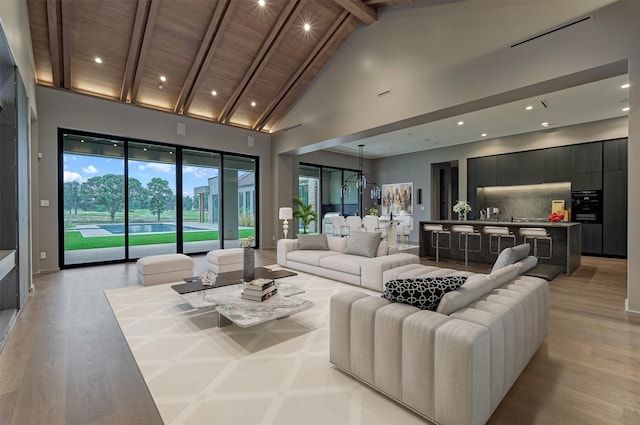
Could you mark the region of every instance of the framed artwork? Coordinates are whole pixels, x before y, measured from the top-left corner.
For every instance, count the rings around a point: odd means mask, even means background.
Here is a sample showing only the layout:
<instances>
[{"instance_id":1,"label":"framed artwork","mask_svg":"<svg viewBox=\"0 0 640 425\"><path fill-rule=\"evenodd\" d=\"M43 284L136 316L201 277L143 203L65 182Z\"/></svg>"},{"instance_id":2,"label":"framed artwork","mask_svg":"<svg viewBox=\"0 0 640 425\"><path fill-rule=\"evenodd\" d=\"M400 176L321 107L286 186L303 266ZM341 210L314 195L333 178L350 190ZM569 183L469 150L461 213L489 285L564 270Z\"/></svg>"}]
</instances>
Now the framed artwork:
<instances>
[{"instance_id":1,"label":"framed artwork","mask_svg":"<svg viewBox=\"0 0 640 425\"><path fill-rule=\"evenodd\" d=\"M398 216L403 214L406 215L413 215L413 182L408 183L386 184L382 184L382 208L381 215L389 216L391 214Z\"/></svg>"}]
</instances>

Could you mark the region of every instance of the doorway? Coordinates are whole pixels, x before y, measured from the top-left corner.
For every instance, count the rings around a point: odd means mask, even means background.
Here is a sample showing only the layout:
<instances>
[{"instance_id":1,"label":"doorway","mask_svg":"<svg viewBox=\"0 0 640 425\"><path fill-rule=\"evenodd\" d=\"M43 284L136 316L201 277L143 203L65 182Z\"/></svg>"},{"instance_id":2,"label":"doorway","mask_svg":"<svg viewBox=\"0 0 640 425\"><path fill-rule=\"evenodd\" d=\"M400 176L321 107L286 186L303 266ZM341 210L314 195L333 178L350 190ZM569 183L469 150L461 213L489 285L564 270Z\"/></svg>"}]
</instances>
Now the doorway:
<instances>
[{"instance_id":1,"label":"doorway","mask_svg":"<svg viewBox=\"0 0 640 425\"><path fill-rule=\"evenodd\" d=\"M435 220L452 220L452 207L459 198L459 184L458 161L452 161L450 162L436 163L431 165L432 196L431 203L431 217Z\"/></svg>"}]
</instances>

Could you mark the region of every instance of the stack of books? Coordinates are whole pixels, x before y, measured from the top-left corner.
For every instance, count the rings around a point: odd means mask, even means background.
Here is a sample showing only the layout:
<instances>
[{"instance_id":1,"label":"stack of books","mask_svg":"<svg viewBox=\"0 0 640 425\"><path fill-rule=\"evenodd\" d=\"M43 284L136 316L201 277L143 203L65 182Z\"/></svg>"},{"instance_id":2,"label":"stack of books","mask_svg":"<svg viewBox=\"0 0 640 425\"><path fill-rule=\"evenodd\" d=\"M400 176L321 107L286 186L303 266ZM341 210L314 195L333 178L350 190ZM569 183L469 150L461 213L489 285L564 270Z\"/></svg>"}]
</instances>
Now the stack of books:
<instances>
[{"instance_id":1,"label":"stack of books","mask_svg":"<svg viewBox=\"0 0 640 425\"><path fill-rule=\"evenodd\" d=\"M263 301L267 299L276 294L277 290L274 279L260 279L256 279L250 282L245 282L245 287L241 296L244 299L255 301Z\"/></svg>"}]
</instances>

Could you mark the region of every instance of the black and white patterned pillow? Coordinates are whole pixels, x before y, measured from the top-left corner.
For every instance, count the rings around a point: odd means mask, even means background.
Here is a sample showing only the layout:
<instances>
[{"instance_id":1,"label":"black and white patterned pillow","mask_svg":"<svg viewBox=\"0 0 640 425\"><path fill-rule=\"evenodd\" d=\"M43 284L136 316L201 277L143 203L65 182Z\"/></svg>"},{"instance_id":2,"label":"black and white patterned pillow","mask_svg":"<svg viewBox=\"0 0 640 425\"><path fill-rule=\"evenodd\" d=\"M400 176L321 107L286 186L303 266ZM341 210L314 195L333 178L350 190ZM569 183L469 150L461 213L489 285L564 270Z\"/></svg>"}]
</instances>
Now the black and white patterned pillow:
<instances>
[{"instance_id":1,"label":"black and white patterned pillow","mask_svg":"<svg viewBox=\"0 0 640 425\"><path fill-rule=\"evenodd\" d=\"M461 276L452 276L448 277L437 277L415 278L400 279L392 280L386 283L382 297L394 302L398 302L408 304L423 309L435 311L441 299L446 293L457 289L465 283L467 277Z\"/></svg>"}]
</instances>

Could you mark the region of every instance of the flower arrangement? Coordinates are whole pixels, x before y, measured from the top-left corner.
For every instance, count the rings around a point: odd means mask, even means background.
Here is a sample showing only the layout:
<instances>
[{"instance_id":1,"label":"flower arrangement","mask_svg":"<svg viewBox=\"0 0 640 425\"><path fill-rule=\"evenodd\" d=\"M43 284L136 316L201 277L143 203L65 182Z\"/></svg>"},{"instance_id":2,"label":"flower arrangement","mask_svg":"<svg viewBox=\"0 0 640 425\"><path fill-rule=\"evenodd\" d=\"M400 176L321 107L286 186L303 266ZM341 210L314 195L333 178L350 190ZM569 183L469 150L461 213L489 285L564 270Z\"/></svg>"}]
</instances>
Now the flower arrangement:
<instances>
[{"instance_id":1,"label":"flower arrangement","mask_svg":"<svg viewBox=\"0 0 640 425\"><path fill-rule=\"evenodd\" d=\"M454 204L453 211L459 214L466 214L470 212L471 208L470 204L466 201L461 201L459 199L455 205Z\"/></svg>"},{"instance_id":2,"label":"flower arrangement","mask_svg":"<svg viewBox=\"0 0 640 425\"><path fill-rule=\"evenodd\" d=\"M253 241L254 241L254 237L252 236L250 236L245 239L240 241L240 242L239 246L244 249L250 248Z\"/></svg>"},{"instance_id":3,"label":"flower arrangement","mask_svg":"<svg viewBox=\"0 0 640 425\"><path fill-rule=\"evenodd\" d=\"M375 208L370 208L369 213L372 216L377 217L379 213L379 211Z\"/></svg>"},{"instance_id":4,"label":"flower arrangement","mask_svg":"<svg viewBox=\"0 0 640 425\"><path fill-rule=\"evenodd\" d=\"M564 220L564 214L559 214L555 212L553 213L548 215L548 221L555 223L559 222Z\"/></svg>"},{"instance_id":5,"label":"flower arrangement","mask_svg":"<svg viewBox=\"0 0 640 425\"><path fill-rule=\"evenodd\" d=\"M205 272L200 275L200 278L203 286L212 286L216 283L217 276L215 273L211 272Z\"/></svg>"}]
</instances>

